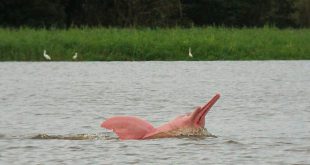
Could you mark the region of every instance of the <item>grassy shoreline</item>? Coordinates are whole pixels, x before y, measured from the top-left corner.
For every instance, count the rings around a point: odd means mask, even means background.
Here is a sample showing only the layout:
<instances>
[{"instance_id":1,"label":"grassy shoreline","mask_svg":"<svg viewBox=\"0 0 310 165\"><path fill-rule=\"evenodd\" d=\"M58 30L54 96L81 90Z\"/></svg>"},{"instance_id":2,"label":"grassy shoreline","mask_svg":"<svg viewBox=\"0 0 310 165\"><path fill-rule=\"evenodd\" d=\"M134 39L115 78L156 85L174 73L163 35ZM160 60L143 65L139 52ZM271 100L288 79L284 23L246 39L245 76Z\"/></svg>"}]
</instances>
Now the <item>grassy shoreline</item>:
<instances>
[{"instance_id":1,"label":"grassy shoreline","mask_svg":"<svg viewBox=\"0 0 310 165\"><path fill-rule=\"evenodd\" d=\"M89 28L60 30L32 29L28 28L14 29L10 29L0 28L0 61L43 61L43 51L45 48L54 61L71 61L75 51L79 53L78 61L138 61L161 60L165 61L208 60L310 60L310 29L286 29L280 30L276 28L264 27L266 28L245 28L241 29L231 28L224 28L206 27L204 28L196 28L184 29L180 28L166 29L128 29L106 28ZM191 47L194 58L188 57L188 48Z\"/></svg>"}]
</instances>

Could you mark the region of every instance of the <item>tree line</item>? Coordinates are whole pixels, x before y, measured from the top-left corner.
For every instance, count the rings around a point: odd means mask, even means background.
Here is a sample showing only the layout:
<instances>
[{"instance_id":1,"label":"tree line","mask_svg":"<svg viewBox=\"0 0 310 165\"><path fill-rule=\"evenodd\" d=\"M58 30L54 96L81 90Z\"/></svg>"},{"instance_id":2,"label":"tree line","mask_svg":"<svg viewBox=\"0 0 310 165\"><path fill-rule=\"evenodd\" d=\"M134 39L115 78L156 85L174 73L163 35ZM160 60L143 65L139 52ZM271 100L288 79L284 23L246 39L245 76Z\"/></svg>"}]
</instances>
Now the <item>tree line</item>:
<instances>
[{"instance_id":1,"label":"tree line","mask_svg":"<svg viewBox=\"0 0 310 165\"><path fill-rule=\"evenodd\" d=\"M59 28L81 27L85 26L122 27L173 27L178 26L182 27L201 26L218 26L241 27L260 27L266 25L270 25L282 28L289 27L310 27L310 0L33 0L29 1L21 0L0 0L0 26L5 27L21 27L25 26L39 28L43 27L48 28L52 27Z\"/></svg>"}]
</instances>

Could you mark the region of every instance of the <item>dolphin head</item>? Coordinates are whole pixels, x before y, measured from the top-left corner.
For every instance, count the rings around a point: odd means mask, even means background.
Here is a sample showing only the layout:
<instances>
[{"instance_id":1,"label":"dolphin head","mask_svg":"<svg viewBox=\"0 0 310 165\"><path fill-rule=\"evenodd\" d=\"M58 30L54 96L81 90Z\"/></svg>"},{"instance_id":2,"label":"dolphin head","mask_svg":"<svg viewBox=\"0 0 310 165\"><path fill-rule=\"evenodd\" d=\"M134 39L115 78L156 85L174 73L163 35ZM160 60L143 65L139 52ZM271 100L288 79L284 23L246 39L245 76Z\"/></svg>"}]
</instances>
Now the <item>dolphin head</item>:
<instances>
[{"instance_id":1,"label":"dolphin head","mask_svg":"<svg viewBox=\"0 0 310 165\"><path fill-rule=\"evenodd\" d=\"M174 128L190 127L199 128L204 128L205 126L205 117L211 108L216 102L220 97L220 94L216 94L207 104L202 107L197 107L193 112L182 115L177 117L173 120L169 122L170 126Z\"/></svg>"},{"instance_id":2,"label":"dolphin head","mask_svg":"<svg viewBox=\"0 0 310 165\"><path fill-rule=\"evenodd\" d=\"M193 112L182 115L177 117L169 122L165 124L160 126L153 131L152 131L144 136L143 139L158 138L172 137L181 136L193 136L206 135L205 130L209 136L209 134L205 128L205 117L208 112L220 97L220 94L216 94L207 104L202 107L197 107Z\"/></svg>"}]
</instances>

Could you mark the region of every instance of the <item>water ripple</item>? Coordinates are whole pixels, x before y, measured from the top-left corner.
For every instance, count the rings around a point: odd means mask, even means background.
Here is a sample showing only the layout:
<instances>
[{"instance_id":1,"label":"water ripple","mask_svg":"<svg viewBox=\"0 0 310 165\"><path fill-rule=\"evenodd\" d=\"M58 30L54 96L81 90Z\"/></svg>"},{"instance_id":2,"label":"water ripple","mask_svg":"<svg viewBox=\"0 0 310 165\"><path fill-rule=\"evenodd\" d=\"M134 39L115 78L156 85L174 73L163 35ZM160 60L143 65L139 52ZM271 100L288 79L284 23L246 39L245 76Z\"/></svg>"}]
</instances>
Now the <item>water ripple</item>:
<instances>
[{"instance_id":1,"label":"water ripple","mask_svg":"<svg viewBox=\"0 0 310 165\"><path fill-rule=\"evenodd\" d=\"M212 62L87 62L83 63L55 62L10 62L0 63L0 131L0 164L135 164L309 164L310 144L309 134L310 90L310 61L214 61ZM201 106L218 91L222 96L206 117L206 129L219 137L187 137L145 140L141 141L136 140L122 141L117 138L115 134L100 127L100 123L106 118L117 115L132 115L141 117L158 126L174 118L178 115L192 111L196 106Z\"/></svg>"}]
</instances>

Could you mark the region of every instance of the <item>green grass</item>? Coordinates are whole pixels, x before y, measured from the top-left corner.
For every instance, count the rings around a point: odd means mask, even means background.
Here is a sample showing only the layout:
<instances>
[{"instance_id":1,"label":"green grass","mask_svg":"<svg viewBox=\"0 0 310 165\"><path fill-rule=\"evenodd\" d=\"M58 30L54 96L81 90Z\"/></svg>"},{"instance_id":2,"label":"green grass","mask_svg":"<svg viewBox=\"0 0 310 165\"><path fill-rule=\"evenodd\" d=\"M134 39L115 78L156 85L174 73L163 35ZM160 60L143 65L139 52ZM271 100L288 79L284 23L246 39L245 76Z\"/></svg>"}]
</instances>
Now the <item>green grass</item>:
<instances>
[{"instance_id":1,"label":"green grass","mask_svg":"<svg viewBox=\"0 0 310 165\"><path fill-rule=\"evenodd\" d=\"M180 28L166 29L128 29L106 28L87 28L63 30L53 29L54 30L24 28L18 29L12 29L0 28L0 61L40 61L44 60L42 55L45 48L48 54L52 57L53 61L70 61L75 52L79 53L78 61L112 61L133 60L137 61L154 60L298 60L302 59L306 60L310 60L310 29L279 29L270 27L260 28L245 28L241 29L233 28L226 28L206 27L204 28L196 28L184 29ZM188 48L191 47L194 58L188 56Z\"/></svg>"}]
</instances>

